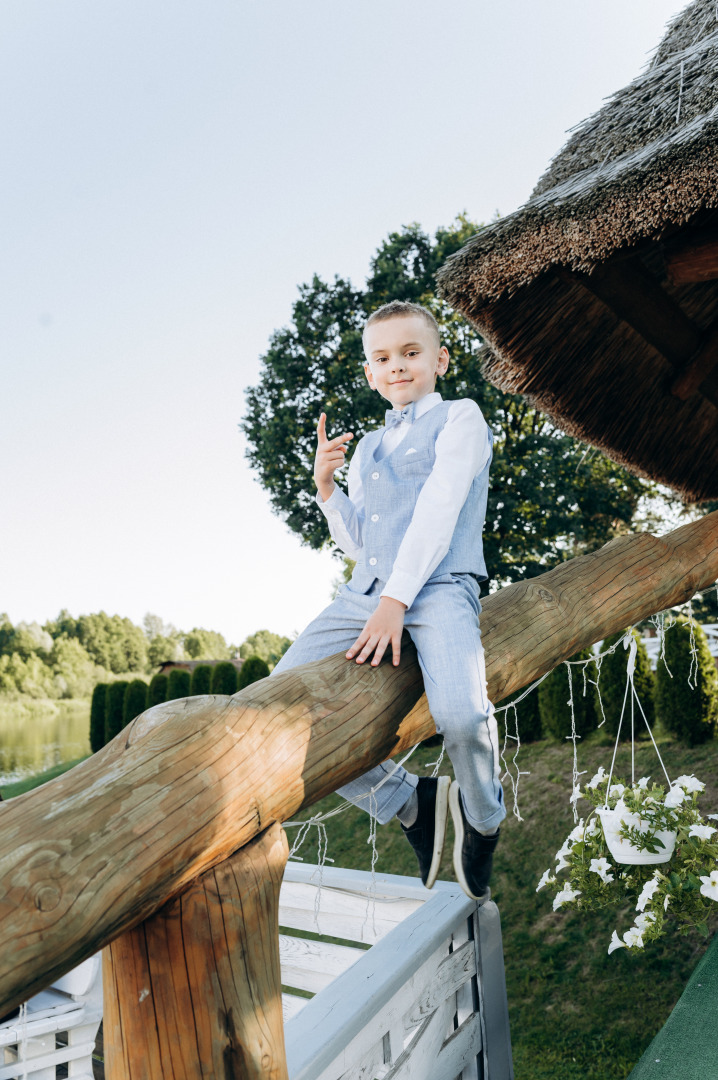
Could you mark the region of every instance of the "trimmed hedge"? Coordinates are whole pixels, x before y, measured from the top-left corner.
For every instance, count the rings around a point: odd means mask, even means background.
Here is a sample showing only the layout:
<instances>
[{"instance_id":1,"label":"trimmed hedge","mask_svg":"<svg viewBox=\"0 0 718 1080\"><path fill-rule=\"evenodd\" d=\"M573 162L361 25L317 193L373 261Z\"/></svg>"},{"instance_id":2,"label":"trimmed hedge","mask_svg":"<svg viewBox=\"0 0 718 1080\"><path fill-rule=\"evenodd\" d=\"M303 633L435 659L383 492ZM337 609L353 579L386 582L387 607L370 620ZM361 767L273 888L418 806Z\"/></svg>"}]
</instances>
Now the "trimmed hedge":
<instances>
[{"instance_id":1,"label":"trimmed hedge","mask_svg":"<svg viewBox=\"0 0 718 1080\"><path fill-rule=\"evenodd\" d=\"M509 734L515 738L516 732L516 722L518 726L518 732L521 743L539 741L542 737L542 726L538 691L534 690L513 709L508 709L497 718L500 735L504 738L506 722ZM503 707L516 699L525 691L524 687L500 702L499 707Z\"/></svg>"},{"instance_id":2,"label":"trimmed hedge","mask_svg":"<svg viewBox=\"0 0 718 1080\"><path fill-rule=\"evenodd\" d=\"M191 696L198 696L211 694L211 686L212 666L205 664L201 664L194 669L191 675L190 692Z\"/></svg>"},{"instance_id":3,"label":"trimmed hedge","mask_svg":"<svg viewBox=\"0 0 718 1080\"><path fill-rule=\"evenodd\" d=\"M123 707L123 722L125 726L129 723L137 716L144 712L147 707L148 687L144 680L136 679L130 682L125 695Z\"/></svg>"},{"instance_id":4,"label":"trimmed hedge","mask_svg":"<svg viewBox=\"0 0 718 1080\"><path fill-rule=\"evenodd\" d=\"M697 665L697 672L693 666L693 690L688 681L692 663L689 620L682 616L668 629L665 636L665 663L659 658L656 674L656 710L660 721L664 728L688 746L693 746L712 738L718 725L718 678L714 660L710 653L705 634L700 625L693 620Z\"/></svg>"},{"instance_id":5,"label":"trimmed hedge","mask_svg":"<svg viewBox=\"0 0 718 1080\"><path fill-rule=\"evenodd\" d=\"M568 672L565 663L561 663L538 687L539 707L542 727L544 732L562 740L571 735L571 711L568 704L569 698ZM571 681L573 689L575 728L577 735L583 736L597 727L597 705L595 688L588 678L595 680L595 665L588 665L585 697L583 691L584 680L582 667L571 668ZM570 657L571 661L590 659L594 654L587 648Z\"/></svg>"},{"instance_id":6,"label":"trimmed hedge","mask_svg":"<svg viewBox=\"0 0 718 1080\"><path fill-rule=\"evenodd\" d=\"M616 650L601 661L599 689L605 715L605 722L602 729L613 736L617 735L622 706L626 692L628 651L620 644ZM655 679L650 667L650 661L640 635L635 629L631 632L638 644L634 677L634 685L648 722L653 727L655 717L654 694ZM621 731L621 740L631 741L631 706L630 697L626 697L626 703ZM645 726L639 707L634 707L634 729L636 737L646 733ZM607 636L600 649L604 651L616 642L625 637L626 631ZM598 704L598 723L602 720L600 708Z\"/></svg>"},{"instance_id":7,"label":"trimmed hedge","mask_svg":"<svg viewBox=\"0 0 718 1080\"><path fill-rule=\"evenodd\" d=\"M167 700L169 701L190 696L190 687L191 681L190 672L185 669L179 668L175 668L170 671L168 686Z\"/></svg>"},{"instance_id":8,"label":"trimmed hedge","mask_svg":"<svg viewBox=\"0 0 718 1080\"><path fill-rule=\"evenodd\" d=\"M237 671L235 667L232 663L226 661L216 665L212 670L211 685L211 690L212 694L231 695L237 691Z\"/></svg>"},{"instance_id":9,"label":"trimmed hedge","mask_svg":"<svg viewBox=\"0 0 718 1080\"><path fill-rule=\"evenodd\" d=\"M105 712L105 742L111 741L122 729L124 725L124 700L128 685L127 681L121 680L107 684Z\"/></svg>"},{"instance_id":10,"label":"trimmed hedge","mask_svg":"<svg viewBox=\"0 0 718 1080\"><path fill-rule=\"evenodd\" d=\"M237 690L241 690L248 685L269 676L270 672L269 666L263 659L258 656L252 656L244 661L238 675L237 682Z\"/></svg>"},{"instance_id":11,"label":"trimmed hedge","mask_svg":"<svg viewBox=\"0 0 718 1080\"><path fill-rule=\"evenodd\" d=\"M106 717L107 683L99 683L94 688L91 701L90 720L90 744L93 754L98 751L106 744Z\"/></svg>"},{"instance_id":12,"label":"trimmed hedge","mask_svg":"<svg viewBox=\"0 0 718 1080\"><path fill-rule=\"evenodd\" d=\"M167 700L168 688L169 679L167 675L163 673L158 673L153 676L149 684L147 698L147 708L162 703Z\"/></svg>"}]
</instances>

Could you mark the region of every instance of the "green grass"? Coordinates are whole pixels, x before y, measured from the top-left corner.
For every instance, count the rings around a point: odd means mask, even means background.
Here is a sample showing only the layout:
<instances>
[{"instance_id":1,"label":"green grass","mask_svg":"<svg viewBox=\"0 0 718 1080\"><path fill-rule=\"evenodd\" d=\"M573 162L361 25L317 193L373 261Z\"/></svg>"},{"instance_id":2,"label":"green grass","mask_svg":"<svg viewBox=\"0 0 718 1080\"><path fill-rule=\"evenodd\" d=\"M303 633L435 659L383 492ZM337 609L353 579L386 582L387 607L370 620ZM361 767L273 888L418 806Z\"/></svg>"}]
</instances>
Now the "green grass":
<instances>
[{"instance_id":1,"label":"green grass","mask_svg":"<svg viewBox=\"0 0 718 1080\"><path fill-rule=\"evenodd\" d=\"M586 916L553 912L547 892L535 893L536 884L574 823L569 803L572 761L571 746L546 741L522 746L517 763L531 775L521 777L519 791L520 823L509 813L496 854L492 891L501 915L516 1080L623 1080L670 1013L707 944L704 938L670 935L635 956L622 949L608 957L607 949L613 927L627 929L633 919L629 911ZM339 866L370 870L372 849L367 843L368 819L363 812L354 808L328 822L328 855ZM661 750L670 776L693 772L708 785L702 804L707 813L718 809L718 745L689 749L663 740ZM377 872L416 875L414 856L395 821L379 830ZM609 766L613 746L596 734L579 744L579 768L592 774L600 763ZM660 766L650 745L639 744L636 749L636 775L659 776ZM432 771L422 766L438 757L436 748L421 748L415 754L410 766L426 776ZM440 876L452 880L452 833L446 843ZM623 777L630 776L630 749L620 749L616 767ZM308 840L299 854L307 861L317 861L316 839ZM338 805L336 796L331 796L303 816ZM505 783L508 808L512 805L510 784ZM296 830L289 829L290 845Z\"/></svg>"},{"instance_id":2,"label":"green grass","mask_svg":"<svg viewBox=\"0 0 718 1080\"><path fill-rule=\"evenodd\" d=\"M9 799L40 786L50 780L54 779L86 759L87 755L70 761L65 762L45 771L13 783L5 784L0 791L3 799Z\"/></svg>"}]
</instances>

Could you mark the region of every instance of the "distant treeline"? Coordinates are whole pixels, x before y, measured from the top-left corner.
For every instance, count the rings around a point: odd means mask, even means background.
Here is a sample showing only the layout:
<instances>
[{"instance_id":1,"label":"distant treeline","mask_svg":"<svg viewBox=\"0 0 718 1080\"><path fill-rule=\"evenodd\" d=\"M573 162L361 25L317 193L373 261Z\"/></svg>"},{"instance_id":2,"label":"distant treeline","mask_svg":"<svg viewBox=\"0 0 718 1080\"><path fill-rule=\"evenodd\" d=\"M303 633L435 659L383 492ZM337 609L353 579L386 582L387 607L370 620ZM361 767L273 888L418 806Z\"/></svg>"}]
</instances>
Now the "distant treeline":
<instances>
[{"instance_id":1,"label":"distant treeline","mask_svg":"<svg viewBox=\"0 0 718 1080\"><path fill-rule=\"evenodd\" d=\"M148 684L143 679L125 680L96 684L92 695L90 719L90 740L92 752L96 752L146 709L166 701L185 697L209 694L231 695L248 685L271 674L268 662L256 655L244 660L239 671L233 663L226 661L214 665L198 664L191 673L187 669L173 668L168 674L156 673Z\"/></svg>"},{"instance_id":2,"label":"distant treeline","mask_svg":"<svg viewBox=\"0 0 718 1080\"><path fill-rule=\"evenodd\" d=\"M19 622L14 626L7 615L0 614L0 693L11 696L26 695L35 698L88 698L96 684L133 674L147 677L163 662L171 660L227 660L237 656L243 659L259 656L271 669L291 643L289 638L262 629L251 635L239 646L228 644L221 633L197 627L186 632L164 623L157 615L147 614L140 628L128 618L102 612L74 617L64 609L56 619L41 625L36 622Z\"/></svg>"}]
</instances>

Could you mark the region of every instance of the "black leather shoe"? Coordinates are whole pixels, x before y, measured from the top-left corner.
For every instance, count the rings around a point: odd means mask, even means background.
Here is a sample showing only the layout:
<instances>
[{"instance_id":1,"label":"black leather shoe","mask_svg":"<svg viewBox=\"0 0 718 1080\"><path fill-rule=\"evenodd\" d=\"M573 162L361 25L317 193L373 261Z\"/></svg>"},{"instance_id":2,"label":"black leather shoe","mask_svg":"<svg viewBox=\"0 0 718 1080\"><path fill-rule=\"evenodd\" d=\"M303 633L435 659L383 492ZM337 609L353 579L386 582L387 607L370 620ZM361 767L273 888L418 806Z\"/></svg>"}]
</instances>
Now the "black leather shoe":
<instances>
[{"instance_id":1,"label":"black leather shoe","mask_svg":"<svg viewBox=\"0 0 718 1080\"><path fill-rule=\"evenodd\" d=\"M451 782L448 776L434 778L420 778L416 789L418 802L418 814L415 823L409 827L401 826L415 853L418 861L422 882L427 889L431 889L436 881L444 845L448 813L448 801Z\"/></svg>"},{"instance_id":2,"label":"black leather shoe","mask_svg":"<svg viewBox=\"0 0 718 1080\"><path fill-rule=\"evenodd\" d=\"M449 801L455 832L453 858L454 868L457 880L466 894L475 901L486 896L492 868L493 853L499 840L499 830L491 836L485 836L476 830L467 822L463 809L459 785L455 780L450 787Z\"/></svg>"}]
</instances>

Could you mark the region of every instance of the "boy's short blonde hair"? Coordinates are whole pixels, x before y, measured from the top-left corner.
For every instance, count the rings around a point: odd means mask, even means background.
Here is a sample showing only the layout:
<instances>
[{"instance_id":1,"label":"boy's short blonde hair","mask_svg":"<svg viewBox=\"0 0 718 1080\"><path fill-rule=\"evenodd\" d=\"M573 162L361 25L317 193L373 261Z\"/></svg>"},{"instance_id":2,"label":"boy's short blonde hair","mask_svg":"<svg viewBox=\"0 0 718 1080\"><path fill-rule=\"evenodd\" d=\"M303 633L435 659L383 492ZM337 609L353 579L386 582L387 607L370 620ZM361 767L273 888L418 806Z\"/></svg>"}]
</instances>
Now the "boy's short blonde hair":
<instances>
[{"instance_id":1,"label":"boy's short blonde hair","mask_svg":"<svg viewBox=\"0 0 718 1080\"><path fill-rule=\"evenodd\" d=\"M397 317L417 316L421 317L435 334L437 347L441 345L441 338L439 326L431 311L419 304L407 301L393 300L375 310L368 318L364 327L364 331L373 323Z\"/></svg>"}]
</instances>

